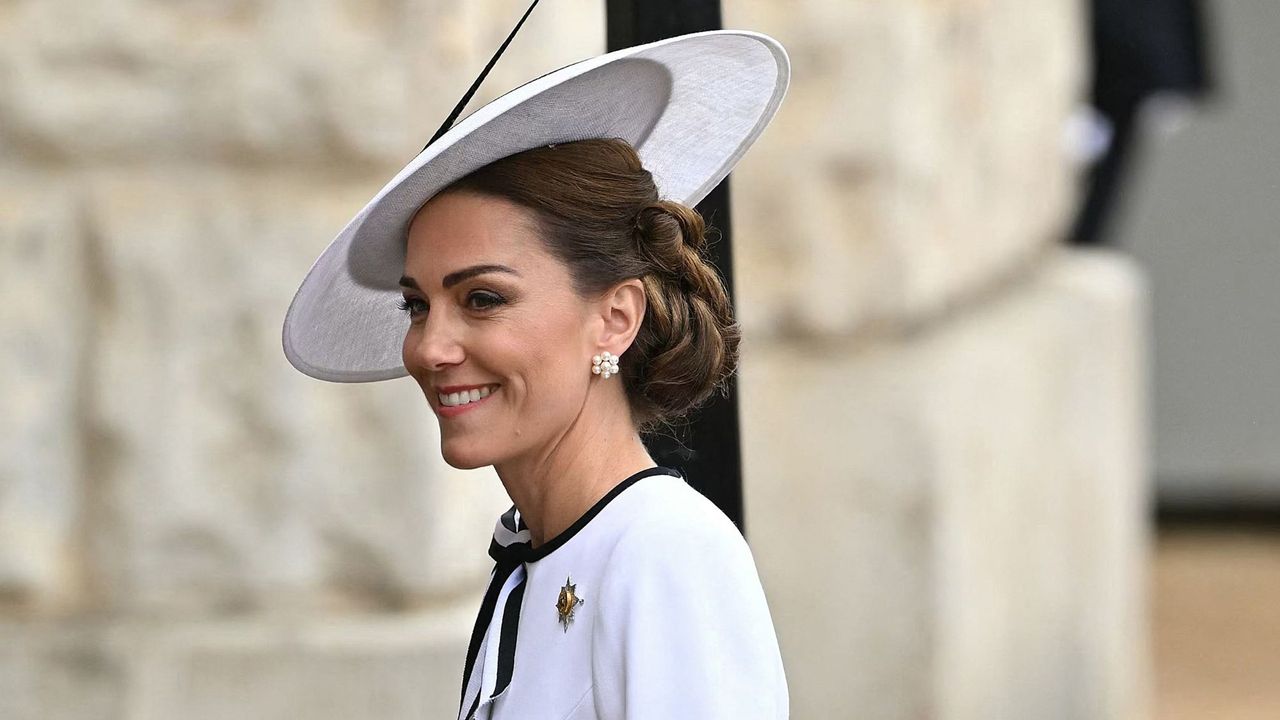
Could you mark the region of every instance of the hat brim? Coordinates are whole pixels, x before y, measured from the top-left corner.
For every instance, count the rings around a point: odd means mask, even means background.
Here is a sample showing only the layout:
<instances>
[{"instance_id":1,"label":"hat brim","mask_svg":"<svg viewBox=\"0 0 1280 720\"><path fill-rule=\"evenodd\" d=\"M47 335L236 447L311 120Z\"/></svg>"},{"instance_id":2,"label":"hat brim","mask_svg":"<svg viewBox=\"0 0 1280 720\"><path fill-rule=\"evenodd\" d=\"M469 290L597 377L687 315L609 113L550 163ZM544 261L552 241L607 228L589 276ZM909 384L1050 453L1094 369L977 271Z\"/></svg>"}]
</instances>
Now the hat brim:
<instances>
[{"instance_id":1,"label":"hat brim","mask_svg":"<svg viewBox=\"0 0 1280 720\"><path fill-rule=\"evenodd\" d=\"M470 114L410 161L344 228L310 268L290 305L283 324L283 352L294 367L313 378L335 382L370 382L405 376L400 349L410 321L398 307L408 226L414 214L430 198L464 176L492 162L534 147L594 138L621 138L631 143L654 178L660 196L694 206L726 176L774 116L789 82L789 61L781 44L764 34L731 30L695 33L601 55L558 69L511 91Z\"/></svg>"}]
</instances>

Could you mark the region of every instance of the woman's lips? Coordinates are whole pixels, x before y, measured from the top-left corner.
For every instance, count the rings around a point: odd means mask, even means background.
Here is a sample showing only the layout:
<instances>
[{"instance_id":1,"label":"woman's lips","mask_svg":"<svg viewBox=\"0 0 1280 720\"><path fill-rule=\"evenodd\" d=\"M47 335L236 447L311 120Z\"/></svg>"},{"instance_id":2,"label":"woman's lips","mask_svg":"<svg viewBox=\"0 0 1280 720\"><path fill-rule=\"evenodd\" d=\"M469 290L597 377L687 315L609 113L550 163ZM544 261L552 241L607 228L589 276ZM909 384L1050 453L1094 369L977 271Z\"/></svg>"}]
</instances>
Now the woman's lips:
<instances>
[{"instance_id":1,"label":"woman's lips","mask_svg":"<svg viewBox=\"0 0 1280 720\"><path fill-rule=\"evenodd\" d=\"M488 395L477 400L471 401L464 404L452 406L446 406L437 399L436 408L438 415L442 418L452 418L485 404L499 391L500 386L496 385L489 386L473 386L476 387L489 387L490 391ZM461 392L465 386L451 386L439 388L442 393L446 390L453 392Z\"/></svg>"}]
</instances>

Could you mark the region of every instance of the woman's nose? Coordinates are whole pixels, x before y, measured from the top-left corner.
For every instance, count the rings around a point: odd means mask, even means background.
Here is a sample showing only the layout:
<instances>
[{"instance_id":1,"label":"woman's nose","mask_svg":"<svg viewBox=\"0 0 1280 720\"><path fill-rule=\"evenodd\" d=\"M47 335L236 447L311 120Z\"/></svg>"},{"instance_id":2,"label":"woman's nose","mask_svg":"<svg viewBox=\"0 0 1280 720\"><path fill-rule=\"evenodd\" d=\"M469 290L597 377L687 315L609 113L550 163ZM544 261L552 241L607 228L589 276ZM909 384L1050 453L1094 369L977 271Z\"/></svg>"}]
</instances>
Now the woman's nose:
<instances>
[{"instance_id":1,"label":"woman's nose","mask_svg":"<svg viewBox=\"0 0 1280 720\"><path fill-rule=\"evenodd\" d=\"M406 334L403 350L404 354L403 360L406 368L412 371L416 368L430 372L437 372L449 366L461 363L465 354L454 329L442 312L427 317L423 322L410 326Z\"/></svg>"}]
</instances>

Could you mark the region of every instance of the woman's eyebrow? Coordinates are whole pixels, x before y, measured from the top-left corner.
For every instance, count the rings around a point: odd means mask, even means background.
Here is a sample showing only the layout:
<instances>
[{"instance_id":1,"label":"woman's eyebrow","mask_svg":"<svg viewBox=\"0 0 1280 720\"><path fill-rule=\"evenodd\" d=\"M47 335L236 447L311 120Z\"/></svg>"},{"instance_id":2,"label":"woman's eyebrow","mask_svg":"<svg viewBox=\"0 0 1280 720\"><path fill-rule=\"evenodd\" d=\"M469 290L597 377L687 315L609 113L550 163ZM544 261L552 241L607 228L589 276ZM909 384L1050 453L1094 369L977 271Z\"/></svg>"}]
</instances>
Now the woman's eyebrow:
<instances>
[{"instance_id":1,"label":"woman's eyebrow","mask_svg":"<svg viewBox=\"0 0 1280 720\"><path fill-rule=\"evenodd\" d=\"M483 264L469 267L446 275L442 281L443 287L447 289L463 281L481 274L496 272L508 273L519 276L517 271L507 266L495 264ZM405 275L400 278L399 285L421 291L420 287L416 280L410 276Z\"/></svg>"}]
</instances>

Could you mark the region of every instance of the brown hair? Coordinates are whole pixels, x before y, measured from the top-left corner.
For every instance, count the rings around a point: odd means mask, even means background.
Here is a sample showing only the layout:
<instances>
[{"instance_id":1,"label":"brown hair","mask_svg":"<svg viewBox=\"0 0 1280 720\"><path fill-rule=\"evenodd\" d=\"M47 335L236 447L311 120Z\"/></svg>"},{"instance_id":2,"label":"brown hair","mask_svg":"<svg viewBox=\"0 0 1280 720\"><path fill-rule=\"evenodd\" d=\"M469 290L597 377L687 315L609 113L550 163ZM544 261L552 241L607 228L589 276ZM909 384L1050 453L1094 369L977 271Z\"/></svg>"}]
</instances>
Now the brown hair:
<instances>
[{"instance_id":1,"label":"brown hair","mask_svg":"<svg viewBox=\"0 0 1280 720\"><path fill-rule=\"evenodd\" d=\"M642 431L681 417L719 391L737 367L740 332L721 278L706 258L707 230L699 212L678 202L660 199L653 179L630 144L620 139L591 139L531 149L496 161L454 183L446 191L467 190L506 199L534 211L549 251L567 265L578 293L585 298L599 295L617 283L630 278L642 279L648 307L635 340L618 364L635 423Z\"/></svg>"}]
</instances>

